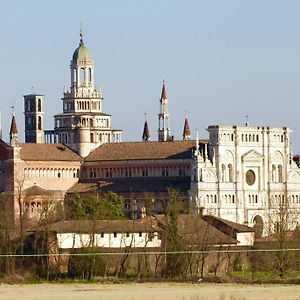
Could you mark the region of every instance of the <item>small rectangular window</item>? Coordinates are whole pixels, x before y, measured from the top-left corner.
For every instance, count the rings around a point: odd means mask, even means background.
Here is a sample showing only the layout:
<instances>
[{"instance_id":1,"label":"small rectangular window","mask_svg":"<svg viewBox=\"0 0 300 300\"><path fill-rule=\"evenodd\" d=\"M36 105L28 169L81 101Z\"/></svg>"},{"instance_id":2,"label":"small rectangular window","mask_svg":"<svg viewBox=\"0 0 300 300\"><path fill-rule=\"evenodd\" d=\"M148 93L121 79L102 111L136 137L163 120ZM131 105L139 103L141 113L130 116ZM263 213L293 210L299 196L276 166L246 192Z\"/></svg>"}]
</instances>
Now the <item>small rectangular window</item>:
<instances>
[{"instance_id":1,"label":"small rectangular window","mask_svg":"<svg viewBox=\"0 0 300 300\"><path fill-rule=\"evenodd\" d=\"M104 238L104 234L105 233L101 232L101 238Z\"/></svg>"},{"instance_id":2,"label":"small rectangular window","mask_svg":"<svg viewBox=\"0 0 300 300\"><path fill-rule=\"evenodd\" d=\"M117 236L117 233L115 231L114 233L114 238L118 237Z\"/></svg>"},{"instance_id":3,"label":"small rectangular window","mask_svg":"<svg viewBox=\"0 0 300 300\"><path fill-rule=\"evenodd\" d=\"M139 237L142 237L142 232L139 232Z\"/></svg>"}]
</instances>

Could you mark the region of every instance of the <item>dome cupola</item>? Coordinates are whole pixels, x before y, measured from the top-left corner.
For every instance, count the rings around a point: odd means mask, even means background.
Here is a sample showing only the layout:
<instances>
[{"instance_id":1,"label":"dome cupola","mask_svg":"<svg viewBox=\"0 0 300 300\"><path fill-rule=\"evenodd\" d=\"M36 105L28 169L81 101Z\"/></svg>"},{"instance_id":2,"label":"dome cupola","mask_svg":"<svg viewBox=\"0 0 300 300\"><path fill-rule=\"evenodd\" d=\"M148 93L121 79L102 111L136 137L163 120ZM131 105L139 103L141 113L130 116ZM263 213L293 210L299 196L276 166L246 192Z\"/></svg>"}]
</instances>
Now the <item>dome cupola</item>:
<instances>
[{"instance_id":1,"label":"dome cupola","mask_svg":"<svg viewBox=\"0 0 300 300\"><path fill-rule=\"evenodd\" d=\"M92 58L88 50L84 45L83 38L83 33L81 30L80 35L80 41L79 46L74 52L72 58L72 62L82 63L91 62L92 62Z\"/></svg>"}]
</instances>

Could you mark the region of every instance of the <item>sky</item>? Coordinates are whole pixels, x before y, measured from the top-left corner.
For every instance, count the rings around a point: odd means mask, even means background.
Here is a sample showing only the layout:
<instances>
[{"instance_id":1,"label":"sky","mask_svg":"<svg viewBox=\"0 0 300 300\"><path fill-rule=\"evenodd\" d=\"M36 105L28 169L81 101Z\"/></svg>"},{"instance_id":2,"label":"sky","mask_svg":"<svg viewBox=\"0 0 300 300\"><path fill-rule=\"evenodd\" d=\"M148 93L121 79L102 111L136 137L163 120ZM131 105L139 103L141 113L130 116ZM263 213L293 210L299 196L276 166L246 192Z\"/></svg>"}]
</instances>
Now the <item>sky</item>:
<instances>
[{"instance_id":1,"label":"sky","mask_svg":"<svg viewBox=\"0 0 300 300\"><path fill-rule=\"evenodd\" d=\"M249 1L235 0L180 1L172 0L128 0L124 1L60 0L43 1L37 0L1 1L0 14L0 51L1 63L0 82L1 92L0 109L4 140L8 140L9 127L13 108L16 115L20 141L24 140L23 95L33 93L44 94L44 129L54 129L53 115L62 112L62 97L64 86L70 87L70 62L73 52L78 47L80 26L82 22L85 46L89 49L95 63L95 81L97 88L101 88L104 96L103 112L111 114L113 129L123 129L123 141L140 141L146 111L152 141L157 139L159 101L163 79L165 79L169 104L171 134L181 140L185 113L188 117L193 138L197 129L201 138L207 138L206 128L210 125L244 125L246 113L251 126L289 127L293 130L292 143L294 154L300 153L300 122L299 118L300 100L300 1L253 0Z\"/></svg>"}]
</instances>

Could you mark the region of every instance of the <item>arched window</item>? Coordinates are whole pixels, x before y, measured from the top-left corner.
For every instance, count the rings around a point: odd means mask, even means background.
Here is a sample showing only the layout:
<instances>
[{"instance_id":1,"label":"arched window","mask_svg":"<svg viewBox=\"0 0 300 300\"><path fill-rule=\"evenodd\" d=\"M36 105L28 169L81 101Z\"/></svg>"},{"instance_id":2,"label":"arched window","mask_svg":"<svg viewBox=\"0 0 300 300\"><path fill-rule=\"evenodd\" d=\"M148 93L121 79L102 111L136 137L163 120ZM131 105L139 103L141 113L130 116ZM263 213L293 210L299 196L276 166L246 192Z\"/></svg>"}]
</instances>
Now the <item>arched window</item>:
<instances>
[{"instance_id":1,"label":"arched window","mask_svg":"<svg viewBox=\"0 0 300 300\"><path fill-rule=\"evenodd\" d=\"M42 123L41 116L38 116L38 130L42 130Z\"/></svg>"},{"instance_id":2,"label":"arched window","mask_svg":"<svg viewBox=\"0 0 300 300\"><path fill-rule=\"evenodd\" d=\"M276 182L276 166L274 165L272 165L272 177L271 175L272 179L272 182Z\"/></svg>"},{"instance_id":3,"label":"arched window","mask_svg":"<svg viewBox=\"0 0 300 300\"><path fill-rule=\"evenodd\" d=\"M80 76L79 83L81 84L85 82L85 70L86 69L82 68L80 70Z\"/></svg>"},{"instance_id":4,"label":"arched window","mask_svg":"<svg viewBox=\"0 0 300 300\"><path fill-rule=\"evenodd\" d=\"M221 181L224 182L225 182L226 178L226 168L224 164L222 164L222 168L221 173L222 171L221 176Z\"/></svg>"},{"instance_id":5,"label":"arched window","mask_svg":"<svg viewBox=\"0 0 300 300\"><path fill-rule=\"evenodd\" d=\"M278 182L283 182L283 181L282 166L280 165L278 165Z\"/></svg>"},{"instance_id":6,"label":"arched window","mask_svg":"<svg viewBox=\"0 0 300 300\"><path fill-rule=\"evenodd\" d=\"M89 68L89 82L93 81L92 80L92 70L93 69Z\"/></svg>"},{"instance_id":7,"label":"arched window","mask_svg":"<svg viewBox=\"0 0 300 300\"><path fill-rule=\"evenodd\" d=\"M229 178L229 182L233 182L233 168L231 164L229 164L228 167Z\"/></svg>"},{"instance_id":8,"label":"arched window","mask_svg":"<svg viewBox=\"0 0 300 300\"><path fill-rule=\"evenodd\" d=\"M38 112L41 112L42 108L41 110L41 99L38 99Z\"/></svg>"}]
</instances>

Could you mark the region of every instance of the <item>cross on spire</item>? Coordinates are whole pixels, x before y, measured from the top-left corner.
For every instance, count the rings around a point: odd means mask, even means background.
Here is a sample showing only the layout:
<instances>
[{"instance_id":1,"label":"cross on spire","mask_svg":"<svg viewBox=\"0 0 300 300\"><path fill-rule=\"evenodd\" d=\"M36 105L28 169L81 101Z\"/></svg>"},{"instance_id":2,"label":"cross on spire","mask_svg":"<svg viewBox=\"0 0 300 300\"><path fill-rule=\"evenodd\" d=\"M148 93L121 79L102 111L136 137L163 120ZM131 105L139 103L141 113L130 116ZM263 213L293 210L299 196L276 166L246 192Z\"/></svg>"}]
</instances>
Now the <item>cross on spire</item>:
<instances>
[{"instance_id":1,"label":"cross on spire","mask_svg":"<svg viewBox=\"0 0 300 300\"><path fill-rule=\"evenodd\" d=\"M84 33L83 32L82 23L80 23L80 34L79 32L80 38L80 45L83 45L83 37Z\"/></svg>"}]
</instances>

